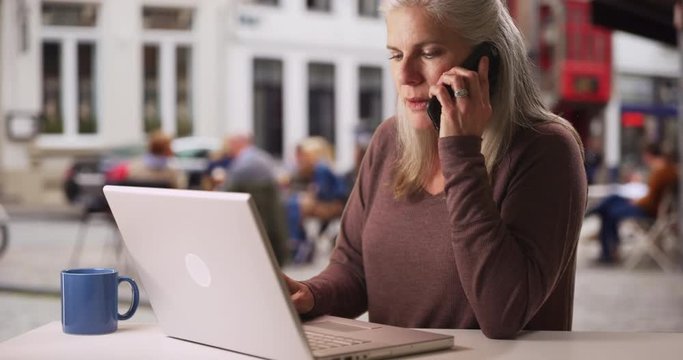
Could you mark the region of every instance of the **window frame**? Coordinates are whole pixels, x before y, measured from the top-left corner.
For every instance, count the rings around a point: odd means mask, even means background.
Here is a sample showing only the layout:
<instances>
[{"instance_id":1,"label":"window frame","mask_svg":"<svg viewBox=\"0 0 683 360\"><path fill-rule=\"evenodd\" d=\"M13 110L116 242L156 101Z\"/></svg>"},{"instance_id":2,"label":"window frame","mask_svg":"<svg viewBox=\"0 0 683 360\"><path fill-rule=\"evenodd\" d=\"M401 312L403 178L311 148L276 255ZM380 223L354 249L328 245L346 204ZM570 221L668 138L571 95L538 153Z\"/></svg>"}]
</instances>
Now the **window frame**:
<instances>
[{"instance_id":1,"label":"window frame","mask_svg":"<svg viewBox=\"0 0 683 360\"><path fill-rule=\"evenodd\" d=\"M55 134L39 132L37 141L39 146L52 148L67 147L87 147L96 145L102 136L101 109L102 98L101 79L102 72L101 34L98 26L91 27L73 26L47 26L41 25L40 31L41 61L42 63L42 46L46 43L56 43L60 45L60 106L63 125L63 133ZM78 98L79 94L78 83L78 45L82 43L88 43L94 46L94 57L95 65L92 72L93 77L95 94L94 98L95 108L93 112L97 123L97 128L94 133L82 134L78 132ZM41 95L41 112L43 100ZM41 94L43 86L41 83Z\"/></svg>"},{"instance_id":2,"label":"window frame","mask_svg":"<svg viewBox=\"0 0 683 360\"><path fill-rule=\"evenodd\" d=\"M332 0L326 0L328 5L329 5L329 9L321 9L309 7L308 2L310 0L306 0L306 2L305 7L307 12L315 14L319 14L330 15L334 13L335 12L335 8L334 1ZM312 0L315 1L317 0Z\"/></svg>"},{"instance_id":3,"label":"window frame","mask_svg":"<svg viewBox=\"0 0 683 360\"><path fill-rule=\"evenodd\" d=\"M357 66L358 86L357 90L358 102L358 111L357 116L359 123L363 123L365 126L369 126L373 131L379 126L384 119L383 117L384 107L385 91L384 87L386 74L385 73L385 69L380 64L364 63L359 63ZM363 118L362 109L363 106L362 101L362 97L364 93L363 82L363 69L377 71L379 75L379 85L377 94L379 99L379 115L377 119L367 118Z\"/></svg>"},{"instance_id":4,"label":"window frame","mask_svg":"<svg viewBox=\"0 0 683 360\"><path fill-rule=\"evenodd\" d=\"M253 6L267 8L279 8L283 5L282 4L280 0L275 0L275 4L271 4L265 3L255 0L248 0L243 2L243 5L249 6Z\"/></svg>"},{"instance_id":5,"label":"window frame","mask_svg":"<svg viewBox=\"0 0 683 360\"><path fill-rule=\"evenodd\" d=\"M364 12L364 8L361 3L361 2L368 1L368 0L357 0L356 4L357 8L357 16L363 19L368 19L372 20L375 19L379 20L381 18L381 14L379 10L379 1L376 2L376 7L375 11L371 14ZM371 1L376 1L374 0L369 0Z\"/></svg>"},{"instance_id":6,"label":"window frame","mask_svg":"<svg viewBox=\"0 0 683 360\"><path fill-rule=\"evenodd\" d=\"M306 64L306 81L307 127L308 131L307 136L321 136L325 138L334 146L339 142L337 128L339 119L338 114L339 101L338 97L339 93L339 85L340 67L338 61L321 59L309 58ZM315 95L329 95L328 97L331 101L331 124L324 124L330 126L324 126L319 119L314 119L314 107L318 102L312 96L316 90L322 89L326 90ZM331 73L324 74L331 76L330 80L332 85L331 87L312 87L314 80L311 76L313 68L317 66L323 68L331 69ZM326 128L329 130L329 134L324 133ZM315 121L319 122L314 126Z\"/></svg>"},{"instance_id":7,"label":"window frame","mask_svg":"<svg viewBox=\"0 0 683 360\"><path fill-rule=\"evenodd\" d=\"M189 69L191 101L190 101L192 132L186 136L192 136L196 130L196 108L195 104L197 65L197 48L194 34L194 30L152 30L142 29L140 45L140 83L142 87L139 99L140 103L141 130L145 133L144 114L144 47L150 45L158 47L159 57L157 67L158 73L157 96L159 100L160 129L171 136L176 136L178 128L177 123L177 105L176 101L177 89L176 67L177 63L177 48L181 46L190 48L190 64Z\"/></svg>"},{"instance_id":8,"label":"window frame","mask_svg":"<svg viewBox=\"0 0 683 360\"><path fill-rule=\"evenodd\" d=\"M250 85L252 94L251 106L253 110L252 115L252 132L256 145L267 151L272 155L278 157L283 157L286 152L285 144L286 128L286 94L287 70L286 59L279 55L274 56L267 54L253 54L250 61L251 73ZM267 124L273 125L273 121L266 120L263 124L258 117L258 113L256 110L258 98L257 95L257 90L267 91L276 89L274 87L268 88L274 84L267 84L257 81L257 61L277 63L280 78L280 82L277 84L280 98L276 102L280 102L280 108L274 111L280 114L279 131L279 139L275 140L278 146L273 146L271 142L270 129L262 125ZM262 87L257 89L258 85ZM274 109L270 108L271 112Z\"/></svg>"}]
</instances>

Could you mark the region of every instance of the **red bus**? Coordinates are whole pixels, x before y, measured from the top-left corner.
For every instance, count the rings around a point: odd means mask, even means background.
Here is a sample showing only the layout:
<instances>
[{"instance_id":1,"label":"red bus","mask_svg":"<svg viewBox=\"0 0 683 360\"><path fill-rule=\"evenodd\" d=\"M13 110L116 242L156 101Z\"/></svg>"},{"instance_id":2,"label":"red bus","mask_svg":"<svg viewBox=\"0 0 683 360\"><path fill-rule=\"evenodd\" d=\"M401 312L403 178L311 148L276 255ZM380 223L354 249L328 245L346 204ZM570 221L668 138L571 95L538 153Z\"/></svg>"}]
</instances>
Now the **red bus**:
<instances>
[{"instance_id":1,"label":"red bus","mask_svg":"<svg viewBox=\"0 0 683 360\"><path fill-rule=\"evenodd\" d=\"M591 0L542 0L528 1L508 0L509 9L527 39L538 39L530 44L531 55L539 67L541 87L549 105L552 109L572 122L585 141L588 136L590 120L602 110L609 100L611 92L612 60L611 30L591 24Z\"/></svg>"}]
</instances>

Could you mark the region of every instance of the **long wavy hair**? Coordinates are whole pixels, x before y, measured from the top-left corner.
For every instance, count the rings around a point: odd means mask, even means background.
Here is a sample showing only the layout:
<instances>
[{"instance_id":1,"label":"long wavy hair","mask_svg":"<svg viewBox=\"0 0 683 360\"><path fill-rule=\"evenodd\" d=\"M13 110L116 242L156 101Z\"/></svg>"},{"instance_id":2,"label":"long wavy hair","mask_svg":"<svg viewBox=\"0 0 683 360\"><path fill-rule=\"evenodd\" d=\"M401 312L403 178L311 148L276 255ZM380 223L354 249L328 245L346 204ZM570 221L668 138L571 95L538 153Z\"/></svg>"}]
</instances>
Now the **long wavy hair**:
<instances>
[{"instance_id":1,"label":"long wavy hair","mask_svg":"<svg viewBox=\"0 0 683 360\"><path fill-rule=\"evenodd\" d=\"M396 8L405 7L421 7L438 23L457 33L472 45L488 41L494 44L500 55L500 61L497 85L492 94L491 101L493 112L490 124L483 135L482 150L490 179L493 175L497 166L507 151L517 128L535 128L538 124L550 122L558 123L570 131L582 150L580 137L569 122L551 112L543 105L539 89L535 81L523 38L508 12L502 0L383 0L380 9L385 15ZM408 120L402 102L398 101L397 109L399 154L395 170L394 187L394 195L399 198L413 194L424 188L425 183L433 173L438 156L438 134L430 129L422 130L415 130Z\"/></svg>"}]
</instances>

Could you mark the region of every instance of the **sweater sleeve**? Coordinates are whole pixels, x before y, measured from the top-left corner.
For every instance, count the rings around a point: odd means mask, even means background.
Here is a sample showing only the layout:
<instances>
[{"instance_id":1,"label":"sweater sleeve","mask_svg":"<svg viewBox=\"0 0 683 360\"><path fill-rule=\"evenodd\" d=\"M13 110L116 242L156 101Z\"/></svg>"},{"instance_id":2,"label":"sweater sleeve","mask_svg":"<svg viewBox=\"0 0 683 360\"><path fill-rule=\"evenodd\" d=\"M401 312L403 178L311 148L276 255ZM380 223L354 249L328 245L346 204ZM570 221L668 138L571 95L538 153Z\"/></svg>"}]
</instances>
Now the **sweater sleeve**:
<instances>
[{"instance_id":1,"label":"sweater sleeve","mask_svg":"<svg viewBox=\"0 0 683 360\"><path fill-rule=\"evenodd\" d=\"M362 255L361 237L363 217L362 191L358 183L352 192L341 219L341 224L336 246L331 256L328 266L318 275L304 282L310 289L314 297L314 307L309 313L305 314L306 318L314 317L327 314L350 318L354 318L367 311L367 297Z\"/></svg>"},{"instance_id":2,"label":"sweater sleeve","mask_svg":"<svg viewBox=\"0 0 683 360\"><path fill-rule=\"evenodd\" d=\"M485 335L492 338L513 338L538 311L569 267L575 251L586 201L586 183L579 146L568 133L538 134L526 148L516 163L499 203L495 203L481 150L481 140L475 137L457 136L439 139L439 152L446 181L445 190L451 228L455 262L465 294Z\"/></svg>"},{"instance_id":3,"label":"sweater sleeve","mask_svg":"<svg viewBox=\"0 0 683 360\"><path fill-rule=\"evenodd\" d=\"M331 255L329 264L320 274L304 282L312 291L315 301L314 308L303 317L309 318L326 314L349 318L355 318L367 311L367 293L362 251L362 233L364 228L367 211L372 198L371 194L375 193L377 184L375 172L379 170L380 164L375 164L375 159L380 160L384 141L390 134L391 121L386 121L376 131L361 164L358 177L352 190L341 218L340 231L336 240L336 245Z\"/></svg>"}]
</instances>

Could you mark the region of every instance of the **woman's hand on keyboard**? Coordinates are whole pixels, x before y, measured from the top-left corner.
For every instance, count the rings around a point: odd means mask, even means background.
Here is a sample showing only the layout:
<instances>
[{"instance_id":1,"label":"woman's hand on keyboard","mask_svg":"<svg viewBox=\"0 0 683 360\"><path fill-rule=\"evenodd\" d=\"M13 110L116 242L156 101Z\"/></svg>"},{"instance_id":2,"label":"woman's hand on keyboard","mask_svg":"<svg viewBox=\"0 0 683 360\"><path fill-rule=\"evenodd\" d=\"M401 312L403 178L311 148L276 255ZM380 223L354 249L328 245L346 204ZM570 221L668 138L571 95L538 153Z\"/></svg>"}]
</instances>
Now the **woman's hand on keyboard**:
<instances>
[{"instance_id":1,"label":"woman's hand on keyboard","mask_svg":"<svg viewBox=\"0 0 683 360\"><path fill-rule=\"evenodd\" d=\"M310 289L304 284L300 282L294 280L283 274L282 275L285 280L290 293L290 297L296 309L299 314L305 314L309 312L313 309L314 305L314 298L312 293Z\"/></svg>"}]
</instances>

